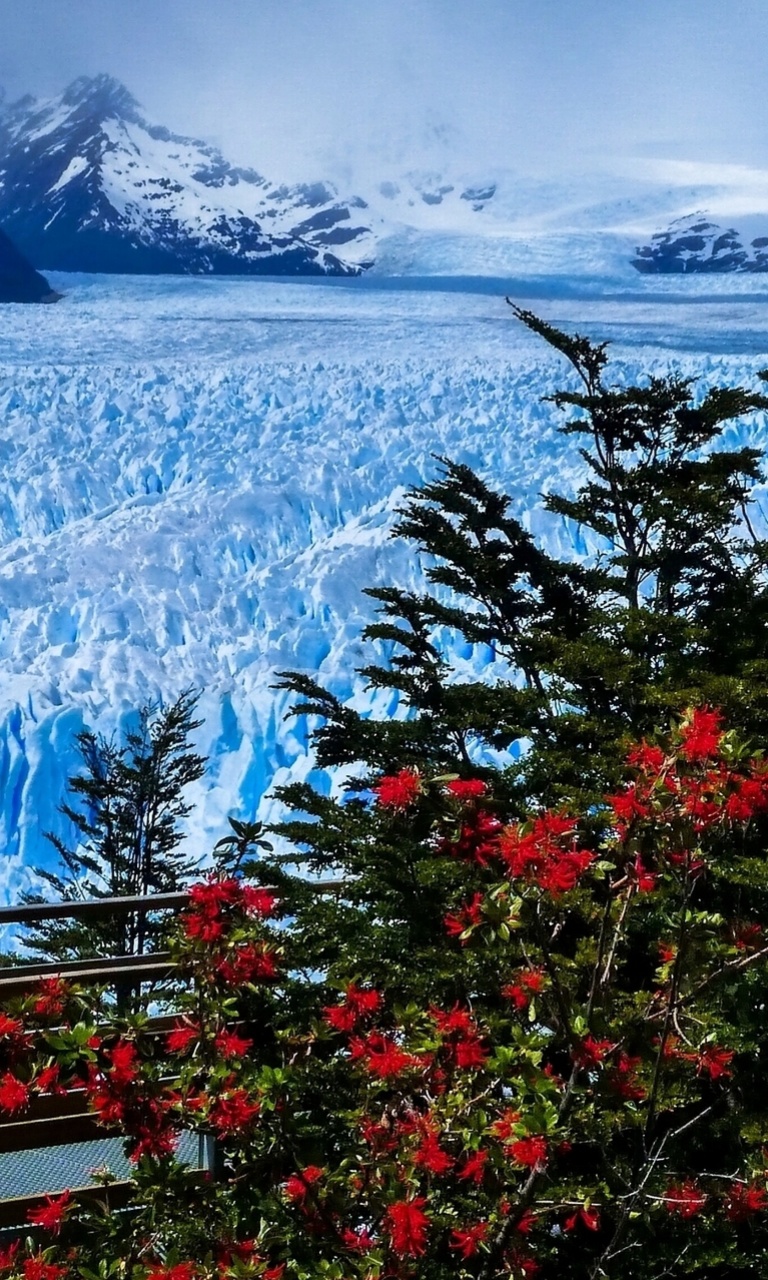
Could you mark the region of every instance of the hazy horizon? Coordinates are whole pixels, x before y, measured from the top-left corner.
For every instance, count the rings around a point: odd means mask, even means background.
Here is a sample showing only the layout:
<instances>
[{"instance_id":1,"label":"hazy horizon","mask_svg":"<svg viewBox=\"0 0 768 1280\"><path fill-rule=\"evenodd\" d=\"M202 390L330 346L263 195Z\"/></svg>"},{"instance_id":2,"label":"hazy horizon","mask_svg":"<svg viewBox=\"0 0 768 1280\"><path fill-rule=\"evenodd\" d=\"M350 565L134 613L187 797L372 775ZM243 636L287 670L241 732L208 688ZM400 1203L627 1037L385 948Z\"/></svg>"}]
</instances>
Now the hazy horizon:
<instances>
[{"instance_id":1,"label":"hazy horizon","mask_svg":"<svg viewBox=\"0 0 768 1280\"><path fill-rule=\"evenodd\" d=\"M730 0L728 21L714 0L646 0L641 12L617 12L616 0L539 0L391 0L270 0L218 0L215 10L204 0L164 0L160 14L156 0L66 0L32 0L0 20L0 84L10 97L58 94L74 77L106 72L123 81L154 120L219 144L229 157L290 178L369 163L418 163L442 152L477 172L502 166L547 178L580 171L675 173L674 165L710 173L724 165L753 170L768 168L768 137L758 108L764 79L763 52L768 36L768 8L755 0Z\"/></svg>"}]
</instances>

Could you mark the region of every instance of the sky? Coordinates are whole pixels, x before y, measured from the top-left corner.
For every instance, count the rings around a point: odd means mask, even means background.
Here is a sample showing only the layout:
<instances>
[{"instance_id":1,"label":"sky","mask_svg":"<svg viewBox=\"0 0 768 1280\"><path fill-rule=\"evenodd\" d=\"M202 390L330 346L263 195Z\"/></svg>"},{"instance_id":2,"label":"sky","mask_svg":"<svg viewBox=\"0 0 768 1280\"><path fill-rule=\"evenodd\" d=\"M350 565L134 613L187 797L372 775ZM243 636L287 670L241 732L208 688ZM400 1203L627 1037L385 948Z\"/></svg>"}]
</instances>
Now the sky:
<instances>
[{"instance_id":1,"label":"sky","mask_svg":"<svg viewBox=\"0 0 768 1280\"><path fill-rule=\"evenodd\" d=\"M124 82L154 121L221 145L227 157L285 179L320 176L330 168L420 164L447 151L478 174L502 166L545 177L585 168L609 170L724 165L768 170L768 133L764 107L768 9L763 0L485 0L0 0L0 82L9 96L58 94L75 76L106 71Z\"/></svg>"}]
</instances>

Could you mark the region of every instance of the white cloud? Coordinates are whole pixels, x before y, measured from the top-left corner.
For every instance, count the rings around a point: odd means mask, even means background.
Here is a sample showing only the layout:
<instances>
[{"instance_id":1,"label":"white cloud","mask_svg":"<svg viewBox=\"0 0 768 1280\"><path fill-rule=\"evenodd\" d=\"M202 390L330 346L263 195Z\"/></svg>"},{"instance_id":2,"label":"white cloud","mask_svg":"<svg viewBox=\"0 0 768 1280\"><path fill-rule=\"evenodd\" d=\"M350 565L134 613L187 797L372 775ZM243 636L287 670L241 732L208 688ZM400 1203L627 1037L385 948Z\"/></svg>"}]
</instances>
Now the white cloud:
<instances>
[{"instance_id":1,"label":"white cloud","mask_svg":"<svg viewBox=\"0 0 768 1280\"><path fill-rule=\"evenodd\" d=\"M55 91L75 75L106 70L124 80L153 116L175 128L218 140L232 156L288 177L320 173L332 153L344 157L418 150L427 120L453 128L465 161L477 168L500 164L546 174L588 165L612 166L620 155L659 155L705 163L734 161L751 167L768 163L768 140L761 117L768 8L752 0L729 0L727 12L719 0L647 0L641 5L620 5L614 0L354 0L152 0L29 0L0 18L0 81L14 94Z\"/></svg>"}]
</instances>

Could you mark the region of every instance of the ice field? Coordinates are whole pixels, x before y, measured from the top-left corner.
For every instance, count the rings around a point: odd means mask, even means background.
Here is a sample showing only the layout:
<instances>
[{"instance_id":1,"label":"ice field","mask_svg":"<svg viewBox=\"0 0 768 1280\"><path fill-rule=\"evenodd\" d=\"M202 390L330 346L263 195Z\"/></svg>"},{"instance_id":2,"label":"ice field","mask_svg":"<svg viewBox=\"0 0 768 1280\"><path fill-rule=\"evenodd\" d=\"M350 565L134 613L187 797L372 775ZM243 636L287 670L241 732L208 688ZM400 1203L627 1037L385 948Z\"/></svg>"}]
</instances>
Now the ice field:
<instances>
[{"instance_id":1,"label":"ice field","mask_svg":"<svg viewBox=\"0 0 768 1280\"><path fill-rule=\"evenodd\" d=\"M367 657L359 635L372 610L361 588L379 583L418 584L423 570L411 547L386 539L405 488L436 472L435 453L466 461L510 493L529 524L551 546L580 555L579 533L542 515L539 493L572 485L582 467L574 445L556 434L557 414L539 399L568 381L564 364L517 324L495 284L328 284L187 278L50 277L66 298L55 307L0 308L0 848L0 899L15 896L35 863L51 861L45 831L63 831L58 809L67 775L78 766L73 735L85 724L108 734L147 698L171 698L190 685L202 690L200 747L212 760L196 795L189 844L201 857L224 832L227 816L270 815L272 786L310 771L305 724L284 721L285 699L270 689L276 669L316 671L337 695L372 705L353 672ZM617 379L673 367L707 382L753 384L756 370L768 364L768 289L753 277L640 280L630 293L600 282L513 282L506 288L553 323L612 340ZM765 420L755 419L728 438L768 444ZM462 652L461 661L481 667L488 655Z\"/></svg>"}]
</instances>

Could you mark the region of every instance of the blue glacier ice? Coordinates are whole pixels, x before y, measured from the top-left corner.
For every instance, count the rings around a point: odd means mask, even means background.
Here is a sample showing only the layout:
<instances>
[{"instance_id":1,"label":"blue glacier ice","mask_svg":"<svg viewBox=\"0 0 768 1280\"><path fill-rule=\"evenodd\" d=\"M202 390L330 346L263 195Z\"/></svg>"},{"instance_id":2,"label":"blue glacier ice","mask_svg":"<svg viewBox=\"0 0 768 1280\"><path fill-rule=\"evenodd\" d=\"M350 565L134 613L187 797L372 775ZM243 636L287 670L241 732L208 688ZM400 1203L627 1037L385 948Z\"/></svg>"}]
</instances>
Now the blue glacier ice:
<instances>
[{"instance_id":1,"label":"blue glacier ice","mask_svg":"<svg viewBox=\"0 0 768 1280\"><path fill-rule=\"evenodd\" d=\"M271 817L278 811L269 794L275 784L310 774L328 788L339 780L319 777L307 748L307 724L285 720L286 698L272 689L276 670L288 667L315 672L339 696L372 713L405 711L364 690L354 671L371 655L360 634L373 608L360 589L379 583L421 586L424 568L410 547L387 537L406 488L435 473L440 453L467 462L510 493L527 525L562 555L590 552L577 531L543 514L539 494L573 487L583 469L575 444L557 434L557 416L540 398L564 383L564 365L516 323L499 293L466 289L366 287L241 280L50 277L65 299L52 309L0 309L0 898L9 899L30 882L30 867L52 860L45 831L67 834L58 810L67 777L78 765L73 736L85 724L107 734L120 730L137 704L194 686L201 690L199 747L211 757L208 773L192 794L189 849L202 857L225 831L227 815ZM631 379L673 367L706 381L750 383L765 361L768 290L719 281L681 291L645 282L630 295L569 296L569 289L539 289L535 307L552 322L613 340L617 377ZM729 428L729 439L766 443L766 420ZM463 670L485 670L488 653L456 651Z\"/></svg>"}]
</instances>

